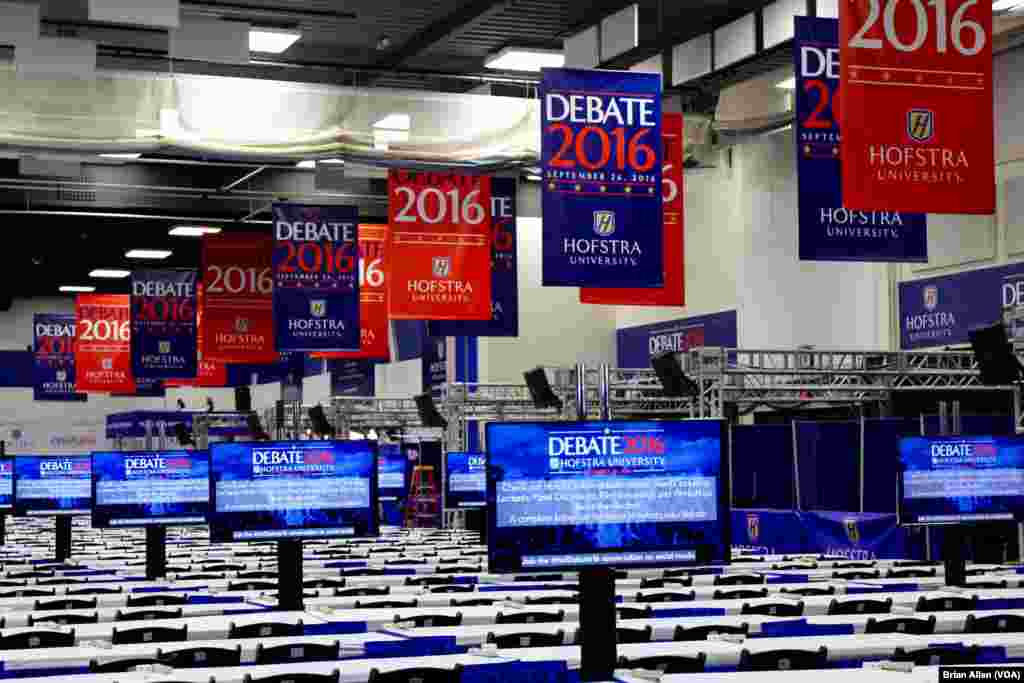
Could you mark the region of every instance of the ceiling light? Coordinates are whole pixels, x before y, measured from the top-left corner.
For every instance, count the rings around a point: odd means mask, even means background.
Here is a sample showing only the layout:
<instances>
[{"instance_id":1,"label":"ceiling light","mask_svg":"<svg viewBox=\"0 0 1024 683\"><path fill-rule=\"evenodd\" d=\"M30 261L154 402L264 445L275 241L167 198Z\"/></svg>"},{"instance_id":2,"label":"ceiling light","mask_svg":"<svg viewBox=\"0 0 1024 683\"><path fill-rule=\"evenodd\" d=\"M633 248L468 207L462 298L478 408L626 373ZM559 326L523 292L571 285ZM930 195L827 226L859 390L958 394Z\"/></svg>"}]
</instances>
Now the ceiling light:
<instances>
[{"instance_id":1,"label":"ceiling light","mask_svg":"<svg viewBox=\"0 0 1024 683\"><path fill-rule=\"evenodd\" d=\"M561 51L526 48L507 47L487 59L485 63L486 68L499 70L522 71L538 71L543 68L555 68L564 66L564 55Z\"/></svg>"},{"instance_id":2,"label":"ceiling light","mask_svg":"<svg viewBox=\"0 0 1024 683\"><path fill-rule=\"evenodd\" d=\"M296 168L314 170L317 164L332 165L341 165L345 163L343 159L335 158L330 158L328 159L308 160L304 160L297 163Z\"/></svg>"},{"instance_id":3,"label":"ceiling light","mask_svg":"<svg viewBox=\"0 0 1024 683\"><path fill-rule=\"evenodd\" d=\"M173 252L169 250L143 249L134 249L129 251L124 255L128 258L141 259L151 259L156 260L168 258Z\"/></svg>"},{"instance_id":4,"label":"ceiling light","mask_svg":"<svg viewBox=\"0 0 1024 683\"><path fill-rule=\"evenodd\" d=\"M301 38L301 32L276 29L254 28L249 31L249 49L253 52L257 52L278 54L285 51Z\"/></svg>"},{"instance_id":5,"label":"ceiling light","mask_svg":"<svg viewBox=\"0 0 1024 683\"><path fill-rule=\"evenodd\" d=\"M796 86L795 77L790 77L777 83L775 87L780 89L795 90Z\"/></svg>"},{"instance_id":6,"label":"ceiling light","mask_svg":"<svg viewBox=\"0 0 1024 683\"><path fill-rule=\"evenodd\" d=\"M59 287L59 291L69 293L86 293L93 292L97 289L93 286L66 285Z\"/></svg>"},{"instance_id":7,"label":"ceiling light","mask_svg":"<svg viewBox=\"0 0 1024 683\"><path fill-rule=\"evenodd\" d=\"M141 153L102 153L97 156L102 158L120 160L138 160L142 155Z\"/></svg>"},{"instance_id":8,"label":"ceiling light","mask_svg":"<svg viewBox=\"0 0 1024 683\"><path fill-rule=\"evenodd\" d=\"M1012 11L1024 8L1024 0L995 0L993 3L993 12Z\"/></svg>"},{"instance_id":9,"label":"ceiling light","mask_svg":"<svg viewBox=\"0 0 1024 683\"><path fill-rule=\"evenodd\" d=\"M375 123L372 128L394 130L401 130L408 131L411 127L411 119L409 114L397 113L390 113Z\"/></svg>"},{"instance_id":10,"label":"ceiling light","mask_svg":"<svg viewBox=\"0 0 1024 683\"><path fill-rule=\"evenodd\" d=\"M89 276L94 278L121 279L130 276L131 271L118 269L94 269L89 274Z\"/></svg>"},{"instance_id":11,"label":"ceiling light","mask_svg":"<svg viewBox=\"0 0 1024 683\"><path fill-rule=\"evenodd\" d=\"M183 225L174 227L169 231L169 235L175 236L192 237L200 237L207 234L218 234L223 230L219 227L205 226L187 226Z\"/></svg>"},{"instance_id":12,"label":"ceiling light","mask_svg":"<svg viewBox=\"0 0 1024 683\"><path fill-rule=\"evenodd\" d=\"M302 169L314 169L316 165L316 160L304 160L297 163L295 167Z\"/></svg>"}]
</instances>

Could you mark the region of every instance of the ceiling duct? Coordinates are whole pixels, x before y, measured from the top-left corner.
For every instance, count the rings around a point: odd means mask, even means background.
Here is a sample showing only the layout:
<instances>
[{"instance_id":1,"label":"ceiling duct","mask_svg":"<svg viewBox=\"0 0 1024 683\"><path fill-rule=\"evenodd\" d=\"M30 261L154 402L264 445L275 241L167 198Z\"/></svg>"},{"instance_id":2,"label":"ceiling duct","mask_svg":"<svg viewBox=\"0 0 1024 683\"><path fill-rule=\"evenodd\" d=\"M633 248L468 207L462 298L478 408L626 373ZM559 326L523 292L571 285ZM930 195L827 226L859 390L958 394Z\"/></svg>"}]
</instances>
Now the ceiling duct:
<instances>
[{"instance_id":1,"label":"ceiling duct","mask_svg":"<svg viewBox=\"0 0 1024 683\"><path fill-rule=\"evenodd\" d=\"M716 145L717 135L713 128L713 122L710 117L699 114L693 114L687 113L685 117L684 134L684 165L686 169L715 168L718 150Z\"/></svg>"},{"instance_id":2,"label":"ceiling duct","mask_svg":"<svg viewBox=\"0 0 1024 683\"><path fill-rule=\"evenodd\" d=\"M792 77L792 68L781 68L724 88L720 94L715 114L715 128L725 143L736 143L747 137L776 130L792 123L793 115L793 101L792 90L780 87L780 83Z\"/></svg>"}]
</instances>

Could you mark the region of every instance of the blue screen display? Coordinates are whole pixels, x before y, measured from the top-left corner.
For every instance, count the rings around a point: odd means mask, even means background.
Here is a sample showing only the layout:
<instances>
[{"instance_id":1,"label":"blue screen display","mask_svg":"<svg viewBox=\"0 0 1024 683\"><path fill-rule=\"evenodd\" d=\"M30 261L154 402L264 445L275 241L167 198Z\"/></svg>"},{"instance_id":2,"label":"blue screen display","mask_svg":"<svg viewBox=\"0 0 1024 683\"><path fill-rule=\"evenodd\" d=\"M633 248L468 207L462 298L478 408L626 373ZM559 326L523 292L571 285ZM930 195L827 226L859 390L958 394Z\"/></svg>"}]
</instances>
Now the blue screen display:
<instances>
[{"instance_id":1,"label":"blue screen display","mask_svg":"<svg viewBox=\"0 0 1024 683\"><path fill-rule=\"evenodd\" d=\"M214 542L354 536L376 536L378 532L377 505L377 451L375 441L303 441L248 443L216 443L211 445L210 510L210 534Z\"/></svg>"},{"instance_id":2,"label":"blue screen display","mask_svg":"<svg viewBox=\"0 0 1024 683\"><path fill-rule=\"evenodd\" d=\"M67 456L15 456L15 493L14 514L18 516L37 515L89 514L92 506L91 455L71 455Z\"/></svg>"},{"instance_id":3,"label":"blue screen display","mask_svg":"<svg viewBox=\"0 0 1024 683\"><path fill-rule=\"evenodd\" d=\"M486 455L482 453L450 452L446 456L446 507L451 508L482 507L486 506L487 495L486 470Z\"/></svg>"},{"instance_id":4,"label":"blue screen display","mask_svg":"<svg viewBox=\"0 0 1024 683\"><path fill-rule=\"evenodd\" d=\"M962 436L958 437L909 437L900 440L899 520L903 524L939 524L1020 519L1024 518L1024 439L1009 437Z\"/></svg>"},{"instance_id":5,"label":"blue screen display","mask_svg":"<svg viewBox=\"0 0 1024 683\"><path fill-rule=\"evenodd\" d=\"M402 451L401 444L379 444L378 449L378 483L381 500L395 500L405 497L407 486L407 474L408 460Z\"/></svg>"},{"instance_id":6,"label":"blue screen display","mask_svg":"<svg viewBox=\"0 0 1024 683\"><path fill-rule=\"evenodd\" d=\"M596 566L658 566L729 561L729 513L726 477L722 467L722 422L715 420L661 422L492 423L487 425L489 536L490 571L502 573Z\"/></svg>"},{"instance_id":7,"label":"blue screen display","mask_svg":"<svg viewBox=\"0 0 1024 683\"><path fill-rule=\"evenodd\" d=\"M209 455L206 451L196 452L178 450L142 452L96 452L92 453L93 505L92 526L99 528L142 526L149 524L174 525L205 524L209 505Z\"/></svg>"},{"instance_id":8,"label":"blue screen display","mask_svg":"<svg viewBox=\"0 0 1024 683\"><path fill-rule=\"evenodd\" d=\"M14 460L10 457L0 457L0 510L8 510L12 509L14 501Z\"/></svg>"}]
</instances>

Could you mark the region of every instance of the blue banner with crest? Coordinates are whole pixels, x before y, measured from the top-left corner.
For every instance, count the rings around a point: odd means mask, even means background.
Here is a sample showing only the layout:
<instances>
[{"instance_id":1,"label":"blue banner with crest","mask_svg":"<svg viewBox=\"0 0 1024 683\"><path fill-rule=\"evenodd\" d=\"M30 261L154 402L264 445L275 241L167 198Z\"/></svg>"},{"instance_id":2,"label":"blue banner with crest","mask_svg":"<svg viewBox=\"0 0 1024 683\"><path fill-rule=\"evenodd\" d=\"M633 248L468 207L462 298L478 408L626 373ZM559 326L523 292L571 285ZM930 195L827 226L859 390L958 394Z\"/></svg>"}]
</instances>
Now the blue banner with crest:
<instances>
[{"instance_id":1,"label":"blue banner with crest","mask_svg":"<svg viewBox=\"0 0 1024 683\"><path fill-rule=\"evenodd\" d=\"M75 392L75 366L74 349L76 317L72 314L35 314L33 318L34 354L34 401L85 401L88 395Z\"/></svg>"}]
</instances>

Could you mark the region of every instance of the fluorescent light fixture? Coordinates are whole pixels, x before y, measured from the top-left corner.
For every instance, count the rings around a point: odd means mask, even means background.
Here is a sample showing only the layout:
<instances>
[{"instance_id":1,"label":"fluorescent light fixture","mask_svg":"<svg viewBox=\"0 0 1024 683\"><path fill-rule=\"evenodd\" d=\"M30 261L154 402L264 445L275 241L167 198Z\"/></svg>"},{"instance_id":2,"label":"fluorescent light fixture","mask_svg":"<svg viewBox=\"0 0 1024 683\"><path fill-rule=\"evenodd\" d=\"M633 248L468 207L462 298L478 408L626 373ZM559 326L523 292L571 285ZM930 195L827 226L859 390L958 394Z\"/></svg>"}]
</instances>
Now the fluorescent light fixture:
<instances>
[{"instance_id":1,"label":"fluorescent light fixture","mask_svg":"<svg viewBox=\"0 0 1024 683\"><path fill-rule=\"evenodd\" d=\"M59 291L69 293L88 293L93 292L97 289L93 286L69 285L59 286Z\"/></svg>"},{"instance_id":2,"label":"fluorescent light fixture","mask_svg":"<svg viewBox=\"0 0 1024 683\"><path fill-rule=\"evenodd\" d=\"M775 87L780 89L795 90L796 86L795 77L791 77L781 81L777 83Z\"/></svg>"},{"instance_id":3,"label":"fluorescent light fixture","mask_svg":"<svg viewBox=\"0 0 1024 683\"><path fill-rule=\"evenodd\" d=\"M125 255L128 258L139 259L146 259L159 260L168 258L173 252L169 250L145 249L133 249L128 251Z\"/></svg>"},{"instance_id":4,"label":"fluorescent light fixture","mask_svg":"<svg viewBox=\"0 0 1024 683\"><path fill-rule=\"evenodd\" d=\"M1024 8L1024 0L995 0L993 3L993 12L1012 11L1019 9Z\"/></svg>"},{"instance_id":5,"label":"fluorescent light fixture","mask_svg":"<svg viewBox=\"0 0 1024 683\"><path fill-rule=\"evenodd\" d=\"M131 271L118 269L94 269L88 275L93 278L116 279L122 279L130 276Z\"/></svg>"},{"instance_id":6,"label":"fluorescent light fixture","mask_svg":"<svg viewBox=\"0 0 1024 683\"><path fill-rule=\"evenodd\" d=\"M314 169L316 165L316 160L304 160L297 163L295 167L302 169Z\"/></svg>"},{"instance_id":7,"label":"fluorescent light fixture","mask_svg":"<svg viewBox=\"0 0 1024 683\"><path fill-rule=\"evenodd\" d=\"M372 125L374 129L382 129L408 131L411 127L411 118L409 114L397 113L390 113Z\"/></svg>"},{"instance_id":8,"label":"fluorescent light fixture","mask_svg":"<svg viewBox=\"0 0 1024 683\"><path fill-rule=\"evenodd\" d=\"M223 230L219 227L205 226L185 226L184 225L174 227L169 231L169 235L175 236L192 237L200 237L207 234L218 234Z\"/></svg>"},{"instance_id":9,"label":"fluorescent light fixture","mask_svg":"<svg viewBox=\"0 0 1024 683\"><path fill-rule=\"evenodd\" d=\"M262 28L254 28L249 30L249 51L256 52L278 54L285 51L301 38L302 34L296 31Z\"/></svg>"},{"instance_id":10,"label":"fluorescent light fixture","mask_svg":"<svg viewBox=\"0 0 1024 683\"><path fill-rule=\"evenodd\" d=\"M387 150L389 145L408 142L410 138L409 132L404 130L376 129L373 133L373 138L375 149Z\"/></svg>"},{"instance_id":11,"label":"fluorescent light fixture","mask_svg":"<svg viewBox=\"0 0 1024 683\"><path fill-rule=\"evenodd\" d=\"M486 68L498 70L523 71L538 71L543 68L555 68L564 66L564 54L560 51L529 48L506 47L493 56L489 57L485 63Z\"/></svg>"},{"instance_id":12,"label":"fluorescent light fixture","mask_svg":"<svg viewBox=\"0 0 1024 683\"><path fill-rule=\"evenodd\" d=\"M121 160L138 160L142 155L141 153L103 153L98 155L101 158Z\"/></svg>"},{"instance_id":13,"label":"fluorescent light fixture","mask_svg":"<svg viewBox=\"0 0 1024 683\"><path fill-rule=\"evenodd\" d=\"M314 170L317 164L318 163L328 165L341 165L345 163L344 160L336 158L328 158L330 159L306 160L301 161L296 164L296 168Z\"/></svg>"}]
</instances>

